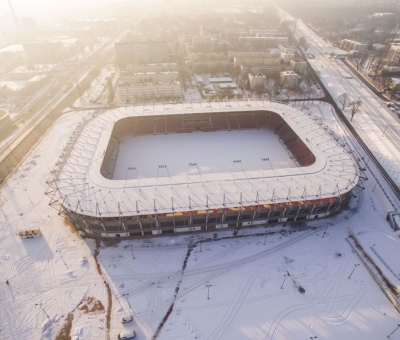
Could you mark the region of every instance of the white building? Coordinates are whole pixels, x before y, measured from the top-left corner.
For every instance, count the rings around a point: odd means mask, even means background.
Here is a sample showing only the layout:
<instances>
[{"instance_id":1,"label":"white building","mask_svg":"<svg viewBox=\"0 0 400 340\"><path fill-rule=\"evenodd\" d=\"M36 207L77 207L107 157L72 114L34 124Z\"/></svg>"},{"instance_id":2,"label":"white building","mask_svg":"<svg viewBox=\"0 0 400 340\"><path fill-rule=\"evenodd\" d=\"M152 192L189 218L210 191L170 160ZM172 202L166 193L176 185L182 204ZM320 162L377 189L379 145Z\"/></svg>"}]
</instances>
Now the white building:
<instances>
[{"instance_id":1,"label":"white building","mask_svg":"<svg viewBox=\"0 0 400 340\"><path fill-rule=\"evenodd\" d=\"M281 57L283 61L286 64L288 64L295 58L295 54L293 53L285 53L281 52Z\"/></svg>"},{"instance_id":2,"label":"white building","mask_svg":"<svg viewBox=\"0 0 400 340\"><path fill-rule=\"evenodd\" d=\"M141 83L151 83L164 82L162 83L178 81L179 73L175 71L170 72L141 72L137 73L123 72L120 77L120 82L130 84Z\"/></svg>"},{"instance_id":3,"label":"white building","mask_svg":"<svg viewBox=\"0 0 400 340\"><path fill-rule=\"evenodd\" d=\"M390 44L388 50L386 54L385 60L388 62L393 63L400 63L400 44L398 43L394 44Z\"/></svg>"},{"instance_id":4,"label":"white building","mask_svg":"<svg viewBox=\"0 0 400 340\"><path fill-rule=\"evenodd\" d=\"M288 45L283 44L279 44L278 48L282 53L293 54L295 53L295 49L290 47L288 47Z\"/></svg>"},{"instance_id":5,"label":"white building","mask_svg":"<svg viewBox=\"0 0 400 340\"><path fill-rule=\"evenodd\" d=\"M210 68L217 67L226 68L231 64L227 56L222 53L191 53L190 55L190 59L191 65L195 70L199 67L205 67L203 66L210 67Z\"/></svg>"},{"instance_id":6,"label":"white building","mask_svg":"<svg viewBox=\"0 0 400 340\"><path fill-rule=\"evenodd\" d=\"M157 63L155 64L135 64L127 65L125 69L126 72L137 73L158 72L167 72L178 71L178 67L176 63Z\"/></svg>"},{"instance_id":7,"label":"white building","mask_svg":"<svg viewBox=\"0 0 400 340\"><path fill-rule=\"evenodd\" d=\"M264 85L264 84L266 81L266 76L261 73L252 74L254 73L249 73L248 78L250 86L250 89L254 91L255 89L256 91L257 87Z\"/></svg>"},{"instance_id":8,"label":"white building","mask_svg":"<svg viewBox=\"0 0 400 340\"><path fill-rule=\"evenodd\" d=\"M228 57L234 59L234 65L260 65L279 66L283 63L280 51L277 49L270 49L263 51L228 51Z\"/></svg>"},{"instance_id":9,"label":"white building","mask_svg":"<svg viewBox=\"0 0 400 340\"><path fill-rule=\"evenodd\" d=\"M292 71L284 71L280 73L280 85L285 88L292 88L297 87L300 81L300 76L294 72Z\"/></svg>"},{"instance_id":10,"label":"white building","mask_svg":"<svg viewBox=\"0 0 400 340\"><path fill-rule=\"evenodd\" d=\"M131 103L135 100L151 100L163 98L181 98L181 90L179 82L174 82L166 83L158 82L160 83L132 84L121 85L117 87L117 92L116 99L117 103Z\"/></svg>"},{"instance_id":11,"label":"white building","mask_svg":"<svg viewBox=\"0 0 400 340\"><path fill-rule=\"evenodd\" d=\"M340 46L342 49L349 50L356 50L359 52L363 52L366 48L366 44L359 42L347 39L343 39L341 42Z\"/></svg>"},{"instance_id":12,"label":"white building","mask_svg":"<svg viewBox=\"0 0 400 340\"><path fill-rule=\"evenodd\" d=\"M290 64L291 68L295 73L299 74L303 74L305 71L307 67L307 62L301 59L293 59Z\"/></svg>"}]
</instances>

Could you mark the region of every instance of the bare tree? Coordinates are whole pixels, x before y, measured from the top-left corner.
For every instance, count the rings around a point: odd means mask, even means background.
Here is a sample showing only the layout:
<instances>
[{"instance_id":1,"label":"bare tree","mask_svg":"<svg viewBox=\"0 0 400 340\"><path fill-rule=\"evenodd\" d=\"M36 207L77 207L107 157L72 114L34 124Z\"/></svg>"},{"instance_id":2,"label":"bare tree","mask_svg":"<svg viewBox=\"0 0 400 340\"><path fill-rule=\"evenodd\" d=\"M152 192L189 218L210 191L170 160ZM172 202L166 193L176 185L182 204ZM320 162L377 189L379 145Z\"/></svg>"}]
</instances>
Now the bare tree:
<instances>
[{"instance_id":1,"label":"bare tree","mask_svg":"<svg viewBox=\"0 0 400 340\"><path fill-rule=\"evenodd\" d=\"M254 89L257 95L261 98L263 93L265 92L265 84L263 83L259 83L261 84L257 84Z\"/></svg>"},{"instance_id":2,"label":"bare tree","mask_svg":"<svg viewBox=\"0 0 400 340\"><path fill-rule=\"evenodd\" d=\"M313 76L311 72L307 69L306 69L303 76L303 80L304 80L307 86L307 89L308 91L311 86L313 82Z\"/></svg>"},{"instance_id":3,"label":"bare tree","mask_svg":"<svg viewBox=\"0 0 400 340\"><path fill-rule=\"evenodd\" d=\"M275 81L272 79L267 79L267 81L265 83L265 90L268 95L269 99L270 100L271 100L274 94L275 85Z\"/></svg>"},{"instance_id":4,"label":"bare tree","mask_svg":"<svg viewBox=\"0 0 400 340\"><path fill-rule=\"evenodd\" d=\"M359 111L362 104L360 100L353 102L351 106L351 122L353 118L358 111Z\"/></svg>"},{"instance_id":5,"label":"bare tree","mask_svg":"<svg viewBox=\"0 0 400 340\"><path fill-rule=\"evenodd\" d=\"M346 92L345 92L339 96L338 99L339 101L342 105L342 110L344 110L349 99L349 94Z\"/></svg>"},{"instance_id":6,"label":"bare tree","mask_svg":"<svg viewBox=\"0 0 400 340\"><path fill-rule=\"evenodd\" d=\"M300 45L304 50L306 52L309 47L309 45L307 41L303 35L302 37L300 37L298 41Z\"/></svg>"}]
</instances>

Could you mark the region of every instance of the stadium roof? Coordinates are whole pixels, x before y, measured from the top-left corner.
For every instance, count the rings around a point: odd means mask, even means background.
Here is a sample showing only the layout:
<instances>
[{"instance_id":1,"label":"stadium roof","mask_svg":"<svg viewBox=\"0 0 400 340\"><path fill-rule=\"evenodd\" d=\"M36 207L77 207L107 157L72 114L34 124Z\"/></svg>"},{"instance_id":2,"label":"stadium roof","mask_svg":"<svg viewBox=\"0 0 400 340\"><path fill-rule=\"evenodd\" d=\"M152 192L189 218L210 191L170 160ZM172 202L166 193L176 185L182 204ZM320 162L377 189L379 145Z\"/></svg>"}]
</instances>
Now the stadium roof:
<instances>
[{"instance_id":1,"label":"stadium roof","mask_svg":"<svg viewBox=\"0 0 400 340\"><path fill-rule=\"evenodd\" d=\"M359 170L352 154L347 148L346 142L328 130L319 119L310 113L291 106L265 101L233 101L231 102L191 103L125 107L93 114L80 123L63 152L53 172L53 176L49 181L54 196L52 201L60 203L67 209L80 214L99 218L168 213L174 213L222 208L224 203L227 208L323 199L340 196L347 193L358 184ZM304 142L316 157L315 163L305 167L248 171L234 171L234 179L231 173L221 173L201 175L190 175L190 181L184 176L114 180L102 177L100 170L115 122L124 117L181 114L223 112L246 112L258 110L272 111L282 116L295 132Z\"/></svg>"}]
</instances>

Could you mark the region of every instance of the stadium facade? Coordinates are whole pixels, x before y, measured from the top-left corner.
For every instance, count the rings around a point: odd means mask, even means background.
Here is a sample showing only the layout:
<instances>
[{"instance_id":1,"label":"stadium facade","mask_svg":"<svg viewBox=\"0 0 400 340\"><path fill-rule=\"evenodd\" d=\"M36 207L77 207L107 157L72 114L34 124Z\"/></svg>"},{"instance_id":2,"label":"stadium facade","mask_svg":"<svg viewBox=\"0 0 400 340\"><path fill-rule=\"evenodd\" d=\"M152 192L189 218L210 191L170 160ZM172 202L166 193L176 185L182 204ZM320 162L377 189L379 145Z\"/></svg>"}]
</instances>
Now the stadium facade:
<instances>
[{"instance_id":1,"label":"stadium facade","mask_svg":"<svg viewBox=\"0 0 400 340\"><path fill-rule=\"evenodd\" d=\"M262 101L234 101L230 102L191 103L125 107L96 113L85 118L76 128L49 178L47 195L51 197L50 205L58 208L60 214L66 214L77 229L95 237L135 237L186 232L214 231L226 228L238 228L314 219L324 217L340 211L357 189L361 179L359 166L344 140L329 130L320 119L301 109L279 103ZM297 167L274 169L267 157L260 160L260 169L247 171L242 167L232 173L212 173L202 174L197 163L187 164L193 171L185 175L148 177L140 173L140 164L133 164L126 170L132 175L124 180L112 180L120 139L126 136L135 136L200 132L245 130L268 129L274 132L291 157L297 162ZM159 164L160 170L168 174L168 164Z\"/></svg>"}]
</instances>

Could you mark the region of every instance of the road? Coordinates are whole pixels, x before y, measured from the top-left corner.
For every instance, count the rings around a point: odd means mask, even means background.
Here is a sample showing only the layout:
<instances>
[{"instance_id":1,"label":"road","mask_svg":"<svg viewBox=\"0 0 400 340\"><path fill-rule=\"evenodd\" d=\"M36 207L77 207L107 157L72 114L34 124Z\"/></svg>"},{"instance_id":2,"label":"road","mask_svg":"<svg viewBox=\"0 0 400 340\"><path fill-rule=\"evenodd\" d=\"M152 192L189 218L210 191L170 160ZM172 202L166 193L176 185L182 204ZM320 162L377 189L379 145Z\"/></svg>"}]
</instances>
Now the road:
<instances>
[{"instance_id":1,"label":"road","mask_svg":"<svg viewBox=\"0 0 400 340\"><path fill-rule=\"evenodd\" d=\"M40 138L45 134L47 130L66 108L70 106L81 94L80 92L88 87L103 67L107 65L114 54L114 43L119 40L129 32L129 29L124 29L116 34L90 53L84 60L78 61L71 65L69 60L59 65L60 69L59 76L52 89L45 95L45 99L40 98L40 103L37 111L33 112L31 117L25 121L24 125L20 125L12 134L0 143L0 184L19 163Z\"/></svg>"},{"instance_id":2,"label":"road","mask_svg":"<svg viewBox=\"0 0 400 340\"><path fill-rule=\"evenodd\" d=\"M94 50L82 60L78 61L74 64L70 66L70 61L66 61L57 66L58 76L51 90L43 96L32 106L37 109L31 114L24 117L26 119L24 125L22 125L10 136L0 144L0 162L2 162L36 126L51 113L55 110L61 111L68 106L68 102L73 100L76 96L76 90L79 90L83 83L89 76L108 64L114 53L114 42L119 40L128 33L126 28L101 44L98 48Z\"/></svg>"}]
</instances>

